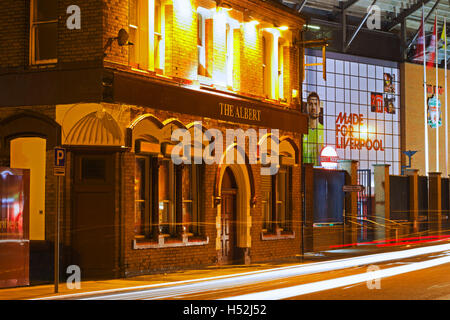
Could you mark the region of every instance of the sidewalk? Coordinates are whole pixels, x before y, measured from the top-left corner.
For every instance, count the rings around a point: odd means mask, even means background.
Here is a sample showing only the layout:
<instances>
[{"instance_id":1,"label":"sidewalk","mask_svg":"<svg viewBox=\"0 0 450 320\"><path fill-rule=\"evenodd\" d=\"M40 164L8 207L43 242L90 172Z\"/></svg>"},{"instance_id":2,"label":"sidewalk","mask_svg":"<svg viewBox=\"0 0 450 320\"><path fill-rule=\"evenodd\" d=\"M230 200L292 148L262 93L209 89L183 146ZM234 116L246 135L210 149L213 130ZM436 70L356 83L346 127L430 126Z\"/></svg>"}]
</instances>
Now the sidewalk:
<instances>
[{"instance_id":1,"label":"sidewalk","mask_svg":"<svg viewBox=\"0 0 450 320\"><path fill-rule=\"evenodd\" d=\"M58 295L54 293L54 285L52 284L13 288L0 289L0 300L24 300L63 295L77 294L87 292L110 290L123 291L132 290L140 286L162 286L181 281L192 281L221 276L231 276L237 274L269 269L323 261L347 258L363 255L373 254L390 251L409 249L414 246L395 248L381 248L366 245L356 247L325 251L314 253L306 253L303 258L300 256L287 260L247 265L219 266L211 266L199 269L191 270L182 270L170 273L147 275L135 277L109 280L89 281L83 281L81 284L81 289L69 289L65 282L60 283ZM429 245L443 244L441 242L434 242Z\"/></svg>"}]
</instances>

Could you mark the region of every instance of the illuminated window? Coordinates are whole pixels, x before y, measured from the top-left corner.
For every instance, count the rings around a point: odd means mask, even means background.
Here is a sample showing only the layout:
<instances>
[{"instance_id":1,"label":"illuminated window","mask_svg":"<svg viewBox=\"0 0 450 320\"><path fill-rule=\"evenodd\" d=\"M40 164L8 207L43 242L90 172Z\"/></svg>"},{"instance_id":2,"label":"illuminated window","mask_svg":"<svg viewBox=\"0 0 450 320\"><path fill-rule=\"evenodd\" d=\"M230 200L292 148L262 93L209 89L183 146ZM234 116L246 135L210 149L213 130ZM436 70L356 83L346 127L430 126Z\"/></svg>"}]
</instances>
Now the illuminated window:
<instances>
[{"instance_id":1,"label":"illuminated window","mask_svg":"<svg viewBox=\"0 0 450 320\"><path fill-rule=\"evenodd\" d=\"M147 28L145 27L148 23L148 15L143 13L147 11L147 5L146 1L140 0L130 0L129 5L129 41L134 44L129 47L129 64L134 67L144 69L148 68L148 35Z\"/></svg>"},{"instance_id":2,"label":"illuminated window","mask_svg":"<svg viewBox=\"0 0 450 320\"><path fill-rule=\"evenodd\" d=\"M227 82L227 86L232 87L233 85L233 30L230 25L227 22L226 27L226 64Z\"/></svg>"},{"instance_id":3,"label":"illuminated window","mask_svg":"<svg viewBox=\"0 0 450 320\"><path fill-rule=\"evenodd\" d=\"M158 73L163 73L164 68L165 50L164 36L165 32L165 8L160 0L129 0L129 28L130 42L134 44L129 47L129 62L130 66L141 69L147 69L156 71ZM154 6L153 10L149 10L149 5ZM149 19L149 14L152 15Z\"/></svg>"},{"instance_id":4,"label":"illuminated window","mask_svg":"<svg viewBox=\"0 0 450 320\"><path fill-rule=\"evenodd\" d=\"M183 233L191 235L201 235L201 216L200 211L201 203L200 184L202 180L202 165L174 165L170 159L160 159L156 156L137 156L135 166L135 233L136 237L154 238L161 234L172 237L176 237Z\"/></svg>"},{"instance_id":5,"label":"illuminated window","mask_svg":"<svg viewBox=\"0 0 450 320\"><path fill-rule=\"evenodd\" d=\"M175 234L175 222L174 211L172 207L172 202L174 183L174 169L172 163L168 160L164 160L159 166L159 171L158 175L159 185L158 184L159 192L158 202L159 204L159 221L160 233L165 234Z\"/></svg>"},{"instance_id":6,"label":"illuminated window","mask_svg":"<svg viewBox=\"0 0 450 320\"><path fill-rule=\"evenodd\" d=\"M291 201L292 197L292 166L282 166L279 170L277 176L276 182L277 186L276 187L277 193L276 197L277 207L277 220L280 226L284 231L288 231L292 230L292 205Z\"/></svg>"},{"instance_id":7,"label":"illuminated window","mask_svg":"<svg viewBox=\"0 0 450 320\"><path fill-rule=\"evenodd\" d=\"M263 92L265 97L270 98L272 95L271 72L271 58L270 39L268 35L263 35L262 40L262 55L263 61L262 65L263 71Z\"/></svg>"},{"instance_id":8,"label":"illuminated window","mask_svg":"<svg viewBox=\"0 0 450 320\"><path fill-rule=\"evenodd\" d=\"M212 28L213 26L212 19L209 19L209 15L208 11L202 8L198 8L197 18L197 37L198 59L198 75L207 77L211 77L212 73L211 67L212 65L211 60L212 54L213 36L213 32Z\"/></svg>"},{"instance_id":9,"label":"illuminated window","mask_svg":"<svg viewBox=\"0 0 450 320\"><path fill-rule=\"evenodd\" d=\"M281 166L277 174L272 176L261 176L261 189L263 196L262 204L263 208L263 231L275 233L278 227L283 231L292 231L292 166Z\"/></svg>"},{"instance_id":10,"label":"illuminated window","mask_svg":"<svg viewBox=\"0 0 450 320\"><path fill-rule=\"evenodd\" d=\"M164 22L163 24L164 18L164 12L163 7L161 4L161 0L155 0L154 24L154 67L156 72L162 74L164 69Z\"/></svg>"},{"instance_id":11,"label":"illuminated window","mask_svg":"<svg viewBox=\"0 0 450 320\"><path fill-rule=\"evenodd\" d=\"M278 98L283 100L284 96L284 52L283 39L280 38L278 44Z\"/></svg>"},{"instance_id":12,"label":"illuminated window","mask_svg":"<svg viewBox=\"0 0 450 320\"><path fill-rule=\"evenodd\" d=\"M30 44L31 63L34 64L55 63L57 60L57 25L58 21L57 12L57 0L31 0L30 39L31 46Z\"/></svg>"},{"instance_id":13,"label":"illuminated window","mask_svg":"<svg viewBox=\"0 0 450 320\"><path fill-rule=\"evenodd\" d=\"M149 188L150 188L149 179L149 163L148 158L144 157L137 157L135 165L136 172L135 177L135 234L144 236L146 233L146 225L148 228L148 224L150 216L150 203L149 199L150 195Z\"/></svg>"},{"instance_id":14,"label":"illuminated window","mask_svg":"<svg viewBox=\"0 0 450 320\"><path fill-rule=\"evenodd\" d=\"M200 183L202 180L201 173L202 175L202 166L193 164L189 165L182 165L181 181L182 187L181 187L182 217L183 231L195 235L199 235L201 232L201 223L200 208L201 198Z\"/></svg>"}]
</instances>

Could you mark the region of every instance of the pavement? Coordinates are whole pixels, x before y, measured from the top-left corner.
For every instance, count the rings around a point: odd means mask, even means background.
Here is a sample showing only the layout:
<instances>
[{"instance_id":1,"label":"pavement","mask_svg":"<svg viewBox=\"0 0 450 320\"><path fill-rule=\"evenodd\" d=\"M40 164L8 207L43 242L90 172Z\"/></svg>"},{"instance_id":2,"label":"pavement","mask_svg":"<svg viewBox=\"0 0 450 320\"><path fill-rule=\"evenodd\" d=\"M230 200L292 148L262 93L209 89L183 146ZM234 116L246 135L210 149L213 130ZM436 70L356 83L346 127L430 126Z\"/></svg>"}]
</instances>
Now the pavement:
<instances>
[{"instance_id":1,"label":"pavement","mask_svg":"<svg viewBox=\"0 0 450 320\"><path fill-rule=\"evenodd\" d=\"M81 289L69 289L65 282L61 283L59 287L59 293L54 294L54 285L50 284L21 287L0 289L0 300L22 300L37 299L45 297L52 297L90 292L115 291L120 292L137 289L137 287L146 286L161 286L170 285L182 281L193 282L220 276L231 276L243 273L249 272L316 262L333 260L378 253L398 250L416 247L416 245L412 245L396 247L380 248L373 245L364 245L355 247L324 251L313 253L308 253L289 259L264 263L256 263L248 265L212 266L191 270L182 270L169 273L154 274L134 277L108 280L88 281L81 281ZM437 244L437 242L431 242L429 245ZM438 243L442 243L441 239Z\"/></svg>"}]
</instances>

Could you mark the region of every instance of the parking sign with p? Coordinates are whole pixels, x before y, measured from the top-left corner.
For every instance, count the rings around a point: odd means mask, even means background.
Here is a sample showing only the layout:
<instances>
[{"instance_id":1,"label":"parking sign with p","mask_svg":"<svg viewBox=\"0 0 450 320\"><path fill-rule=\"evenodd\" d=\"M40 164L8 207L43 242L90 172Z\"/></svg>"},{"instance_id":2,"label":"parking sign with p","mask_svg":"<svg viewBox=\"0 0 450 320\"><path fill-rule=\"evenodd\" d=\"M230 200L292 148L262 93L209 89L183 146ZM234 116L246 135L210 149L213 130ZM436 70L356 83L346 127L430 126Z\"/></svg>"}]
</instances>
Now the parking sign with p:
<instances>
[{"instance_id":1,"label":"parking sign with p","mask_svg":"<svg viewBox=\"0 0 450 320\"><path fill-rule=\"evenodd\" d=\"M55 151L54 158L54 175L64 176L65 174L65 168L66 150L63 148L55 148L54 151Z\"/></svg>"}]
</instances>

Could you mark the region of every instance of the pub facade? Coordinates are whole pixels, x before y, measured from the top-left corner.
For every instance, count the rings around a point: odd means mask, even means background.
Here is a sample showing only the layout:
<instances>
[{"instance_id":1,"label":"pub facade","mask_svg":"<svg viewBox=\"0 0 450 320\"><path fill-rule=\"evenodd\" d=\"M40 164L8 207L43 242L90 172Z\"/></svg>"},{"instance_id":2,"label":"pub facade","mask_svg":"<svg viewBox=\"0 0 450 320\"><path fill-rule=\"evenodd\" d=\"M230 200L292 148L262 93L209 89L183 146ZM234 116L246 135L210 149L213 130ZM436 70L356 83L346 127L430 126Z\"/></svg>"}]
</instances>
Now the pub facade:
<instances>
[{"instance_id":1,"label":"pub facade","mask_svg":"<svg viewBox=\"0 0 450 320\"><path fill-rule=\"evenodd\" d=\"M41 256L50 253L55 238L56 194L61 195L61 266L80 265L83 278L122 277L208 265L239 264L288 258L302 253L301 148L302 135L307 132L307 117L301 111L301 76L303 51L300 47L300 35L305 19L292 10L274 1L163 0L25 1L4 0L0 6L0 13L10 12L0 29L7 36L2 44L0 59L0 166L30 170L30 255ZM67 152L65 176L59 189L53 171L53 149L61 145ZM270 174L262 174L271 164L266 160L277 157L276 170ZM80 16L71 16L67 8L76 5ZM79 26L69 27L69 19L79 19Z\"/></svg>"}]
</instances>

